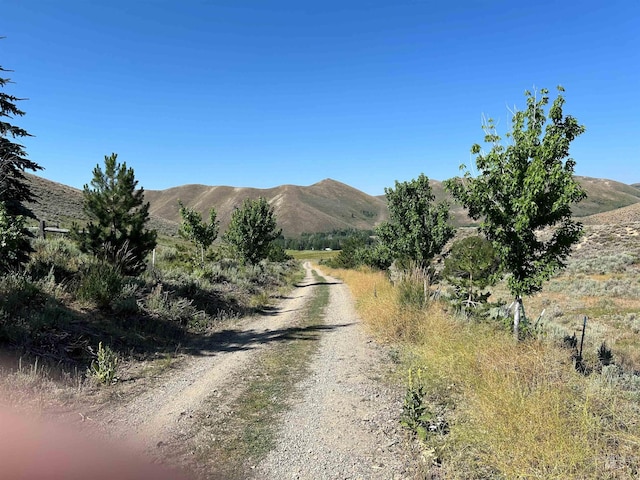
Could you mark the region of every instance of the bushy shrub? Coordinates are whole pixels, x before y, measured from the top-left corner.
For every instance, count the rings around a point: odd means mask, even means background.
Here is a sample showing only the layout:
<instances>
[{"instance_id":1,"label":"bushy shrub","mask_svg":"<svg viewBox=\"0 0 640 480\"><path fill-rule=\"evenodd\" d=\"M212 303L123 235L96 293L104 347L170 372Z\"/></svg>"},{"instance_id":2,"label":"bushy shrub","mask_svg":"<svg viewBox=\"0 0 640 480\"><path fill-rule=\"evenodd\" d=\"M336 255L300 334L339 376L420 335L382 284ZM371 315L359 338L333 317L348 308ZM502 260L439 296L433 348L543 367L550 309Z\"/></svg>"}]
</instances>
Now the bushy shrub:
<instances>
[{"instance_id":1,"label":"bushy shrub","mask_svg":"<svg viewBox=\"0 0 640 480\"><path fill-rule=\"evenodd\" d=\"M13 273L0 276L0 309L9 315L17 314L22 309L42 301L42 293L41 289L36 282L32 281L29 276L23 273Z\"/></svg>"},{"instance_id":2,"label":"bushy shrub","mask_svg":"<svg viewBox=\"0 0 640 480\"><path fill-rule=\"evenodd\" d=\"M94 304L97 308L104 309L109 308L111 304L121 293L124 279L118 268L112 264L105 261L94 260L82 269L79 278L76 294L79 300Z\"/></svg>"},{"instance_id":3,"label":"bushy shrub","mask_svg":"<svg viewBox=\"0 0 640 480\"><path fill-rule=\"evenodd\" d=\"M36 239L34 242L34 250L26 267L26 271L35 279L41 279L46 278L52 275L56 282L62 282L71 278L79 269L85 257L74 243L67 239L60 237L55 237L48 239Z\"/></svg>"},{"instance_id":4,"label":"bushy shrub","mask_svg":"<svg viewBox=\"0 0 640 480\"><path fill-rule=\"evenodd\" d=\"M495 282L499 266L499 259L490 241L478 236L470 236L453 243L449 256L445 260L443 275L453 287L453 292L451 296L451 302L458 311L463 313L467 317L473 314L480 316L485 316L487 312L486 303L491 293L481 291Z\"/></svg>"},{"instance_id":5,"label":"bushy shrub","mask_svg":"<svg viewBox=\"0 0 640 480\"><path fill-rule=\"evenodd\" d=\"M285 249L279 244L273 241L270 246L267 258L270 262L285 262L290 260L294 257L286 253Z\"/></svg>"},{"instance_id":6,"label":"bushy shrub","mask_svg":"<svg viewBox=\"0 0 640 480\"><path fill-rule=\"evenodd\" d=\"M144 307L148 312L161 318L169 320L178 323L182 325L186 325L198 315L198 311L193 305L193 300L182 297L173 297L169 292L164 290L159 283L146 298L144 302Z\"/></svg>"},{"instance_id":7,"label":"bushy shrub","mask_svg":"<svg viewBox=\"0 0 640 480\"><path fill-rule=\"evenodd\" d=\"M139 285L131 281L124 283L118 296L112 301L111 306L114 312L120 314L133 314L139 312L139 304L140 290Z\"/></svg>"},{"instance_id":8,"label":"bushy shrub","mask_svg":"<svg viewBox=\"0 0 640 480\"><path fill-rule=\"evenodd\" d=\"M18 215L11 215L7 210L4 203L0 200L0 272L5 271L9 271L18 268L24 259L26 254L25 239L24 228L25 230L25 217Z\"/></svg>"}]
</instances>

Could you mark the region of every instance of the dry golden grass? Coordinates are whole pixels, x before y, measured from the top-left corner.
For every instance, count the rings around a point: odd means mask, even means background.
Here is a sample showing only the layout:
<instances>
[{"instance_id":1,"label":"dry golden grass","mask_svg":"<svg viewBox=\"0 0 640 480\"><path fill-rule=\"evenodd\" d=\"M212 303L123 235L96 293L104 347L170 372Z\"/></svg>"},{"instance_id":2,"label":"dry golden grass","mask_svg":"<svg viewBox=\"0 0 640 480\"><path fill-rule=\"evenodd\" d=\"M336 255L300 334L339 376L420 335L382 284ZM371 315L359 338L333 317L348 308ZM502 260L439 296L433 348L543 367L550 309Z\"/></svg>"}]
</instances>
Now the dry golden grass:
<instances>
[{"instance_id":1,"label":"dry golden grass","mask_svg":"<svg viewBox=\"0 0 640 480\"><path fill-rule=\"evenodd\" d=\"M549 342L534 341L515 343L510 334L491 325L463 322L448 315L441 305L434 302L425 310L404 310L399 307L393 287L382 273L342 271L326 272L348 283L356 300L360 315L379 340L401 345L406 367L421 368L428 390L425 401L433 411L444 411L450 426L448 435L434 435L427 440L426 450L443 462L438 474L450 478L555 478L559 479L606 478L637 478L640 460L639 392L603 375L583 376L575 372L568 352Z\"/></svg>"}]
</instances>

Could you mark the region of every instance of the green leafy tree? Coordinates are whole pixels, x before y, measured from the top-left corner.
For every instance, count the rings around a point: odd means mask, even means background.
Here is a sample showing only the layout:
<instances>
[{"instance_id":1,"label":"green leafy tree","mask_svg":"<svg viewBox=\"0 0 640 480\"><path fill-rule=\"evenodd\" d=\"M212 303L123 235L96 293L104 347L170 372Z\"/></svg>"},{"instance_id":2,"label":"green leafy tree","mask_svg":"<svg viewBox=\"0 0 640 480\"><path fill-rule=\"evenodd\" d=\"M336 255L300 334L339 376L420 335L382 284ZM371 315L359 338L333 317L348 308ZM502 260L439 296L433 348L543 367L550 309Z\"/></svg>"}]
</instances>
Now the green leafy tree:
<instances>
[{"instance_id":1,"label":"green leafy tree","mask_svg":"<svg viewBox=\"0 0 640 480\"><path fill-rule=\"evenodd\" d=\"M569 144L586 129L573 117L563 114L564 99L561 93L563 89L558 86L559 93L546 114L545 109L549 102L548 90L540 89L540 95L526 91L527 105L525 110L514 112L512 120L512 131L506 135L511 140L507 146L503 145L492 120L488 120L484 126L485 140L492 148L487 154L476 143L471 150L476 156L477 176L472 176L468 170L463 177L449 180L445 184L452 195L466 207L472 219L481 219L481 230L496 248L503 268L509 274L508 285L515 302L513 327L514 335L518 339L523 297L541 290L543 283L564 266L571 249L581 236L583 225L571 219L571 205L585 198L586 194L573 176L575 161L569 157Z\"/></svg>"},{"instance_id":2,"label":"green leafy tree","mask_svg":"<svg viewBox=\"0 0 640 480\"><path fill-rule=\"evenodd\" d=\"M227 243L234 249L245 262L252 264L256 264L267 257L273 241L281 236L281 229L278 229L274 211L265 198L261 197L255 200L246 199L241 206L233 212L229 226L224 238Z\"/></svg>"},{"instance_id":3,"label":"green leafy tree","mask_svg":"<svg viewBox=\"0 0 640 480\"><path fill-rule=\"evenodd\" d=\"M185 206L179 200L180 214L182 221L179 232L183 237L193 242L200 249L201 257L201 262L204 263L204 253L212 244L218 236L219 228L219 223L217 220L217 214L215 209L211 208L209 214L209 222L207 225L202 219L202 215L198 212Z\"/></svg>"},{"instance_id":4,"label":"green leafy tree","mask_svg":"<svg viewBox=\"0 0 640 480\"><path fill-rule=\"evenodd\" d=\"M390 220L380 225L377 229L377 234L381 243L389 250L394 258L406 262L413 262L422 267L427 267L435 255L439 254L448 240L454 236L454 228L447 223L449 218L449 208L445 201L434 205L435 199L427 176L421 174L418 178L408 182L395 182L395 189L385 188Z\"/></svg>"},{"instance_id":5,"label":"green leafy tree","mask_svg":"<svg viewBox=\"0 0 640 480\"><path fill-rule=\"evenodd\" d=\"M12 120L25 114L16 105L21 99L4 91L7 85L13 82L4 76L5 72L11 71L0 67L0 202L3 206L3 219L5 231L0 231L0 235L7 240L10 236L12 240L7 242L3 248L3 258L2 263L5 269L16 268L25 263L31 250L28 231L22 217L34 217L33 213L25 206L25 202L34 201L35 198L23 173L27 170L35 171L43 169L38 164L28 159L24 146L16 142L16 139L31 136L27 131L13 124Z\"/></svg>"},{"instance_id":6,"label":"green leafy tree","mask_svg":"<svg viewBox=\"0 0 640 480\"><path fill-rule=\"evenodd\" d=\"M495 282L497 273L499 269L499 259L491 242L479 236L471 236L454 242L446 259L443 275L456 289L459 294L457 298L465 308L470 308L486 302L489 294L479 292Z\"/></svg>"},{"instance_id":7,"label":"green leafy tree","mask_svg":"<svg viewBox=\"0 0 640 480\"><path fill-rule=\"evenodd\" d=\"M78 243L81 250L92 253L99 258L121 266L124 274L138 274L144 267L143 259L156 245L156 232L145 228L149 215L149 203L144 203L144 189L136 189L138 183L135 179L133 168L127 168L126 163L117 163L117 156L114 152L111 156L105 156L105 171L98 165L94 168L91 186L85 184L83 194L84 210L89 218L89 223L82 229L75 224L70 234Z\"/></svg>"},{"instance_id":8,"label":"green leafy tree","mask_svg":"<svg viewBox=\"0 0 640 480\"><path fill-rule=\"evenodd\" d=\"M363 264L362 250L366 248L365 240L356 236L348 238L342 243L342 247L338 255L326 262L333 268L353 269Z\"/></svg>"}]
</instances>

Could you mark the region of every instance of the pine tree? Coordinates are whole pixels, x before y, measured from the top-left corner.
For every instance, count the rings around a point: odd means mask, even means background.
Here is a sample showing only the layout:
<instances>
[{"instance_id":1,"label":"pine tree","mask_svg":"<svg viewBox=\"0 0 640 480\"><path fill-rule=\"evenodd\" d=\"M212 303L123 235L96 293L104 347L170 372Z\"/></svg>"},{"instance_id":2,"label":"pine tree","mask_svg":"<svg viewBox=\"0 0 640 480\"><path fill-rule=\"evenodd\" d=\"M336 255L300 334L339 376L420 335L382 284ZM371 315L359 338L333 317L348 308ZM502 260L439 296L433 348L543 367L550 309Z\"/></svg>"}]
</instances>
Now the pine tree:
<instances>
[{"instance_id":1,"label":"pine tree","mask_svg":"<svg viewBox=\"0 0 640 480\"><path fill-rule=\"evenodd\" d=\"M122 267L124 273L136 274L144 268L143 258L155 247L157 234L152 230L147 230L145 226L149 218L149 203L144 203L144 192L142 188L136 190L138 182L135 178L133 168L127 168L126 163L121 164L117 163L117 156L114 152L111 156L105 156L105 168L104 173L98 164L94 169L90 189L88 185L84 185L84 210L89 218L89 223L82 229L75 224L70 235L76 240L83 251L92 253L99 257Z\"/></svg>"},{"instance_id":2,"label":"pine tree","mask_svg":"<svg viewBox=\"0 0 640 480\"><path fill-rule=\"evenodd\" d=\"M16 105L21 99L3 91L7 85L12 81L4 76L4 72L11 72L0 66L0 191L0 204L2 204L3 222L7 229L6 234L11 230L13 241L9 244L3 246L3 255L2 270L17 268L25 262L31 249L28 239L30 235L25 226L23 217L34 217L33 213L25 206L25 202L35 201L35 197L31 191L24 174L25 170L37 171L43 169L38 164L28 159L24 146L16 142L16 139L31 136L26 130L12 124L11 120L25 114Z\"/></svg>"}]
</instances>

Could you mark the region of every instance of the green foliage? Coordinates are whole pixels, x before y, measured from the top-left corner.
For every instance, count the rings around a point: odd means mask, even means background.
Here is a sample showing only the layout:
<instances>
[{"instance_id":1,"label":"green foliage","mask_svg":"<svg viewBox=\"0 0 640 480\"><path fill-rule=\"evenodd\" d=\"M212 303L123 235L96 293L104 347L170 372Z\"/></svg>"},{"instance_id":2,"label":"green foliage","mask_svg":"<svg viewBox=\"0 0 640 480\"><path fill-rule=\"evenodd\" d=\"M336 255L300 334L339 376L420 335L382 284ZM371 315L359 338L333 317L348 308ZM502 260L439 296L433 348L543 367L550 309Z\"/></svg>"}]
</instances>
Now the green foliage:
<instances>
[{"instance_id":1,"label":"green foliage","mask_svg":"<svg viewBox=\"0 0 640 480\"><path fill-rule=\"evenodd\" d=\"M427 390L422 377L422 371L419 369L415 371L409 370L408 384L400 420L401 425L415 433L418 438L422 441L426 440L429 433L429 427L433 416L425 403L425 397Z\"/></svg>"},{"instance_id":2,"label":"green foliage","mask_svg":"<svg viewBox=\"0 0 640 480\"><path fill-rule=\"evenodd\" d=\"M499 269L499 259L491 242L478 236L472 236L454 242L448 256L445 260L445 267L442 275L455 287L454 303L466 312L469 308L474 308L486 302L490 293L483 293L479 291L496 282L496 275Z\"/></svg>"},{"instance_id":3,"label":"green foliage","mask_svg":"<svg viewBox=\"0 0 640 480\"><path fill-rule=\"evenodd\" d=\"M2 74L9 71L0 66L0 113L0 271L18 268L25 263L31 250L29 240L30 234L26 228L23 217L34 218L34 214L25 206L25 202L34 201L34 196L27 182L24 174L25 170L37 171L43 169L38 164L28 159L23 145L16 143L14 139L32 136L27 131L7 121L25 114L15 104L22 99L2 91L7 84L12 82Z\"/></svg>"},{"instance_id":4,"label":"green foliage","mask_svg":"<svg viewBox=\"0 0 640 480\"><path fill-rule=\"evenodd\" d=\"M292 255L287 254L284 248L279 244L275 242L272 242L269 249L268 253L267 258L270 262L286 262L293 259Z\"/></svg>"},{"instance_id":5,"label":"green foliage","mask_svg":"<svg viewBox=\"0 0 640 480\"><path fill-rule=\"evenodd\" d=\"M120 296L123 285L123 278L120 269L112 264L102 260L94 260L81 271L77 291L77 297L83 301L92 303L101 309L106 309L110 307L112 302Z\"/></svg>"},{"instance_id":6,"label":"green foliage","mask_svg":"<svg viewBox=\"0 0 640 480\"><path fill-rule=\"evenodd\" d=\"M274 211L265 198L261 197L256 200L246 199L241 206L233 212L229 226L224 238L227 242L243 261L252 264L256 264L267 257L273 241L281 236L281 229L278 229Z\"/></svg>"},{"instance_id":7,"label":"green foliage","mask_svg":"<svg viewBox=\"0 0 640 480\"><path fill-rule=\"evenodd\" d=\"M81 229L78 225L74 225L71 232L72 238L77 241L82 251L92 253L99 258L113 263L126 260L123 272L127 274L139 273L144 267L143 259L156 246L156 232L147 230L145 226L149 218L149 203L144 203L144 192L142 188L136 190L137 184L133 169L127 167L126 163L120 164L116 162L118 156L114 153L110 156L105 156L105 168L104 173L98 164L94 169L90 189L88 185L84 185L84 209L90 220L86 227Z\"/></svg>"},{"instance_id":8,"label":"green foliage","mask_svg":"<svg viewBox=\"0 0 640 480\"><path fill-rule=\"evenodd\" d=\"M82 263L86 258L79 250L76 244L67 238L63 237L50 237L45 239L39 238L33 242L34 248L29 261L25 269L30 276L35 279L53 278L54 282L61 283L70 280L75 273L79 270Z\"/></svg>"},{"instance_id":9,"label":"green foliage","mask_svg":"<svg viewBox=\"0 0 640 480\"><path fill-rule=\"evenodd\" d=\"M507 271L512 274L509 280L509 288L515 296L527 295L540 290L543 282L564 265L572 245L579 239L582 231L581 224L571 221L571 204L578 202L586 195L573 176L575 161L568 157L570 141L585 131L575 118L563 115L564 98L559 94L548 113L549 122L543 134L543 127L547 121L544 108L549 102L548 91L543 88L541 99L526 91L528 109L514 113L512 132L506 135L513 140L509 146L502 146L491 119L485 127L485 141L493 146L488 154L482 153L479 145L473 145L472 153L477 154L476 164L480 174L473 179L468 171L463 179L454 179L445 183L453 196L469 209L469 214L474 220L482 219L481 228L487 238L493 242ZM553 227L553 232L546 241L538 235L544 227Z\"/></svg>"},{"instance_id":10,"label":"green foliage","mask_svg":"<svg viewBox=\"0 0 640 480\"><path fill-rule=\"evenodd\" d=\"M18 215L33 216L29 210L22 203L35 200L23 174L25 170L37 171L43 168L25 157L27 156L24 146L15 142L16 138L30 137L31 135L25 130L12 124L4 119L11 119L26 114L17 107L16 102L23 100L0 90L0 202L5 204L8 215L13 216ZM0 77L0 89L4 89L7 84L12 83L9 78ZM10 71L0 67L0 75Z\"/></svg>"},{"instance_id":11,"label":"green foliage","mask_svg":"<svg viewBox=\"0 0 640 480\"><path fill-rule=\"evenodd\" d=\"M42 296L42 292L38 285L31 280L24 272L17 272L0 276L0 310L11 316L18 316L21 310L32 306L41 304Z\"/></svg>"},{"instance_id":12,"label":"green foliage","mask_svg":"<svg viewBox=\"0 0 640 480\"><path fill-rule=\"evenodd\" d=\"M20 215L13 216L9 214L4 204L0 201L0 272L7 272L17 267L21 262L24 249L23 246L25 235L25 219Z\"/></svg>"},{"instance_id":13,"label":"green foliage","mask_svg":"<svg viewBox=\"0 0 640 480\"><path fill-rule=\"evenodd\" d=\"M512 130L508 135L510 145L502 145L493 122L490 118L484 126L486 143L491 144L491 150L486 154L477 143L471 150L476 156L476 164L479 174L473 178L468 170L462 179L458 178L447 181L445 185L452 195L467 208L471 217L476 220L481 219L481 230L495 247L505 271L509 273L508 286L520 306L522 295L529 295L540 290L544 282L565 265L572 246L581 237L582 225L571 220L571 205L583 199L586 195L578 182L573 178L575 163L569 156L569 144L586 129L574 118L563 114L564 99L560 93L546 115L545 108L549 103L548 90L541 89L541 97L526 91L527 109L513 113ZM516 336L520 309L516 308L514 318L514 332Z\"/></svg>"},{"instance_id":14,"label":"green foliage","mask_svg":"<svg viewBox=\"0 0 640 480\"><path fill-rule=\"evenodd\" d=\"M428 177L422 174L417 178L409 182L395 182L395 189L385 188L390 217L389 221L382 224L378 227L377 232L381 243L388 248L394 258L404 261L413 261L422 266L427 266L435 255L439 254L446 243L454 234L454 228L447 223L449 218L449 206L444 202L434 205L435 198L430 187Z\"/></svg>"},{"instance_id":15,"label":"green foliage","mask_svg":"<svg viewBox=\"0 0 640 480\"><path fill-rule=\"evenodd\" d=\"M107 345L103 346L102 342L99 342L98 349L95 360L93 360L88 370L88 375L98 383L102 385L108 386L116 383L118 379L117 374L119 359L118 355Z\"/></svg>"},{"instance_id":16,"label":"green foliage","mask_svg":"<svg viewBox=\"0 0 640 480\"><path fill-rule=\"evenodd\" d=\"M365 243L361 238L353 237L344 241L341 249L337 256L327 261L326 263L333 268L355 268L362 264L358 256L359 251L365 247Z\"/></svg>"},{"instance_id":17,"label":"green foliage","mask_svg":"<svg viewBox=\"0 0 640 480\"><path fill-rule=\"evenodd\" d=\"M204 256L205 252L212 244L218 236L219 226L217 219L217 214L215 209L211 208L209 214L210 219L208 225L203 221L200 213L183 205L182 202L179 202L180 210L180 214L182 221L179 232L181 236L192 242L200 248L201 258L201 262L204 263Z\"/></svg>"},{"instance_id":18,"label":"green foliage","mask_svg":"<svg viewBox=\"0 0 640 480\"><path fill-rule=\"evenodd\" d=\"M183 325L187 325L202 314L193 306L193 299L171 295L170 292L163 290L162 285L158 284L154 289L147 297L144 305L146 310L150 313L158 317Z\"/></svg>"}]
</instances>

